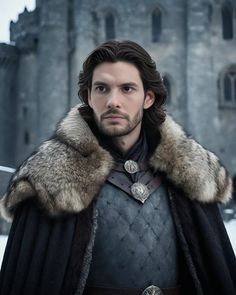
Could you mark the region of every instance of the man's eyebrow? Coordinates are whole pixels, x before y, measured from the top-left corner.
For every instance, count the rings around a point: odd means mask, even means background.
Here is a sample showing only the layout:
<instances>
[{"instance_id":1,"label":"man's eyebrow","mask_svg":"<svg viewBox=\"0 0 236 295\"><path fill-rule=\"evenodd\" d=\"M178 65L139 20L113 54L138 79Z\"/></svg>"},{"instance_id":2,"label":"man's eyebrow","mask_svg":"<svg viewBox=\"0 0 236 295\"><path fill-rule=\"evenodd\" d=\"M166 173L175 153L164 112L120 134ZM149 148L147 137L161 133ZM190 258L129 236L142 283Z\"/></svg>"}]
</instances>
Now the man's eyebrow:
<instances>
[{"instance_id":1,"label":"man's eyebrow","mask_svg":"<svg viewBox=\"0 0 236 295\"><path fill-rule=\"evenodd\" d=\"M96 86L99 85L107 85L107 83L100 81L95 81L92 85Z\"/></svg>"},{"instance_id":2,"label":"man's eyebrow","mask_svg":"<svg viewBox=\"0 0 236 295\"><path fill-rule=\"evenodd\" d=\"M134 82L124 82L126 83L122 83L118 86L123 86L121 87L127 86L125 87L129 86L138 87L138 86L139 85ZM101 86L99 85L107 86L108 84L108 83L101 81L96 81L91 85L96 86Z\"/></svg>"},{"instance_id":3,"label":"man's eyebrow","mask_svg":"<svg viewBox=\"0 0 236 295\"><path fill-rule=\"evenodd\" d=\"M137 86L139 85L134 82L127 82L123 83L119 86L132 86L139 87Z\"/></svg>"}]
</instances>

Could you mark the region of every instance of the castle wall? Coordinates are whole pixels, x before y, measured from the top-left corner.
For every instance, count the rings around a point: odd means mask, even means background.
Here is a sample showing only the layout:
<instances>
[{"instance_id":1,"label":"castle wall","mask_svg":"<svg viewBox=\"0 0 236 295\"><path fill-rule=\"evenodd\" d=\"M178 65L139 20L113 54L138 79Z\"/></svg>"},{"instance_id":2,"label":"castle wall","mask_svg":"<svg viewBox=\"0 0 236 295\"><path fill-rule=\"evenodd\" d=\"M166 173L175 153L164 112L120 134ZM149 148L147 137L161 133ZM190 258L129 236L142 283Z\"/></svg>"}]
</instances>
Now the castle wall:
<instances>
[{"instance_id":1,"label":"castle wall","mask_svg":"<svg viewBox=\"0 0 236 295\"><path fill-rule=\"evenodd\" d=\"M167 1L160 1L158 6L154 0L149 6L145 14L149 15L148 25L146 28L146 32L141 32L141 35L145 35L149 37L143 42L143 46L149 51L156 62L158 70L160 71L162 76L168 77L171 87L171 95L169 104L166 106L168 112L172 114L177 121L182 125L186 127L187 121L187 111L186 107L187 103L186 90L186 19L187 17L185 4L181 1L176 1L171 0ZM151 12L155 7L159 7L162 11L163 17L162 33L160 37L160 42L153 43L151 39ZM171 9L174 5L175 9ZM131 30L130 35L133 34Z\"/></svg>"},{"instance_id":2,"label":"castle wall","mask_svg":"<svg viewBox=\"0 0 236 295\"><path fill-rule=\"evenodd\" d=\"M222 0L215 3L212 22L212 35L211 40L213 49L211 53L212 55L213 73L214 79L213 88L214 94L213 96L218 108L218 114L214 119L218 127L219 132L215 142L217 145L217 153L224 164L233 176L236 174L236 110L236 105L227 107L221 104L222 85L220 80L222 72L223 72L232 65L236 66L236 3L232 0L234 19L234 39L224 40L222 37L221 5L225 2Z\"/></svg>"},{"instance_id":3,"label":"castle wall","mask_svg":"<svg viewBox=\"0 0 236 295\"><path fill-rule=\"evenodd\" d=\"M13 166L15 163L15 140L16 130L15 132L16 111L15 92L16 74L18 58L18 54L17 49L10 45L2 43L0 45L0 107L1 105L0 112L0 165L5 166Z\"/></svg>"},{"instance_id":4,"label":"castle wall","mask_svg":"<svg viewBox=\"0 0 236 295\"><path fill-rule=\"evenodd\" d=\"M55 123L58 122L69 108L69 100L68 61L68 2L63 0L52 0L43 2L40 10L39 49L38 90L38 104L39 120L38 124L39 128L38 143L50 137L55 129Z\"/></svg>"},{"instance_id":5,"label":"castle wall","mask_svg":"<svg viewBox=\"0 0 236 295\"><path fill-rule=\"evenodd\" d=\"M33 151L35 147L37 142L38 132L38 114L37 103L38 105L37 96L37 78L38 62L36 53L32 51L25 54L21 54L19 60L18 73L17 78L18 90L16 94L17 106L17 120L16 118L17 125L16 129L17 131L17 135L16 139L17 141L16 148L17 146L16 155L16 166L24 159Z\"/></svg>"},{"instance_id":6,"label":"castle wall","mask_svg":"<svg viewBox=\"0 0 236 295\"><path fill-rule=\"evenodd\" d=\"M38 76L38 64L39 62L37 53L39 40L38 37L39 10L37 7L35 10L30 12L25 9L18 17L17 23L11 22L10 27L11 36L11 41L14 42L15 46L18 50L19 54L18 68L15 80L17 90L15 94L16 112L16 138L15 136L16 144L16 148L15 167L30 154L34 150L37 143L38 135L38 90L37 86Z\"/></svg>"},{"instance_id":7,"label":"castle wall","mask_svg":"<svg viewBox=\"0 0 236 295\"><path fill-rule=\"evenodd\" d=\"M200 1L188 1L188 19L187 28L188 32L187 55L187 96L188 118L188 131L202 144L208 148L215 149L216 140L218 132L215 122L217 115L218 106L213 94L213 82L212 59L212 52L211 33L210 29L211 25L210 9L209 5Z\"/></svg>"}]
</instances>

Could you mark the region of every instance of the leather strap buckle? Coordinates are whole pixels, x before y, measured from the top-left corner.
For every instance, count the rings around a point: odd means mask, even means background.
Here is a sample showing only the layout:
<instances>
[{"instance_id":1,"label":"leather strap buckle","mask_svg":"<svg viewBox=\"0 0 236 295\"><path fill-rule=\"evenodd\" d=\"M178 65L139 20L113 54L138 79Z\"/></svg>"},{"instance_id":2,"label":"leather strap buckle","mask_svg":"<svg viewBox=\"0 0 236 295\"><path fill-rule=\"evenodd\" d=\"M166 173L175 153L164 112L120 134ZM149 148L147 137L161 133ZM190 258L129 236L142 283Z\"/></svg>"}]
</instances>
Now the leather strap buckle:
<instances>
[{"instance_id":1,"label":"leather strap buckle","mask_svg":"<svg viewBox=\"0 0 236 295\"><path fill-rule=\"evenodd\" d=\"M142 295L163 295L163 294L162 290L158 287L154 285L150 285L152 286L148 286L142 293Z\"/></svg>"}]
</instances>

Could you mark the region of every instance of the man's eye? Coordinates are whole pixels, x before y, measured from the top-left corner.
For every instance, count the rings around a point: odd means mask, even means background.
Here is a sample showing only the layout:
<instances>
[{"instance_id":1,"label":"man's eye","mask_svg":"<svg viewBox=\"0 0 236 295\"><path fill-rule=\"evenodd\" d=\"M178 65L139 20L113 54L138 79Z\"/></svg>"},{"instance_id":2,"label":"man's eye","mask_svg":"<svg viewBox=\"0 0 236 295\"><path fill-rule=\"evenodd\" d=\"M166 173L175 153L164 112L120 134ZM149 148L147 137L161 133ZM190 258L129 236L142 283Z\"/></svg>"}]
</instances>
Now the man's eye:
<instances>
[{"instance_id":1,"label":"man's eye","mask_svg":"<svg viewBox=\"0 0 236 295\"><path fill-rule=\"evenodd\" d=\"M124 88L123 86L123 91L127 93L131 92L133 89L133 88L129 86L125 86Z\"/></svg>"},{"instance_id":2,"label":"man's eye","mask_svg":"<svg viewBox=\"0 0 236 295\"><path fill-rule=\"evenodd\" d=\"M101 85L102 86L98 86L94 89L97 91L102 93L106 92L106 87Z\"/></svg>"}]
</instances>

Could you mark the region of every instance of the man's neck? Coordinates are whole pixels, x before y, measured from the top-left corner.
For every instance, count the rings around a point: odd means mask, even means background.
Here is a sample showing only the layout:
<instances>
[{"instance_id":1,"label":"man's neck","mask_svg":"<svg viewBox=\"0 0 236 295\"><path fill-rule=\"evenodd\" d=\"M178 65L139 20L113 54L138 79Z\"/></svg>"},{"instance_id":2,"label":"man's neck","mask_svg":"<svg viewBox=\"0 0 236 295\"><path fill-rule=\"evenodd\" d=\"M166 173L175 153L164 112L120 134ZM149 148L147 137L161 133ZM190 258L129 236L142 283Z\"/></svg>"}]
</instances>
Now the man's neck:
<instances>
[{"instance_id":1,"label":"man's neck","mask_svg":"<svg viewBox=\"0 0 236 295\"><path fill-rule=\"evenodd\" d=\"M115 137L117 138L113 138L112 141L113 143L122 154L126 154L132 147L136 142L137 142L138 138L134 141L131 142L124 137Z\"/></svg>"},{"instance_id":2,"label":"man's neck","mask_svg":"<svg viewBox=\"0 0 236 295\"><path fill-rule=\"evenodd\" d=\"M140 135L141 129L142 128L138 128L138 130L133 130L136 132L132 132L124 136L114 137L113 136L112 141L113 143L122 154L126 154L135 144L138 140Z\"/></svg>"}]
</instances>

